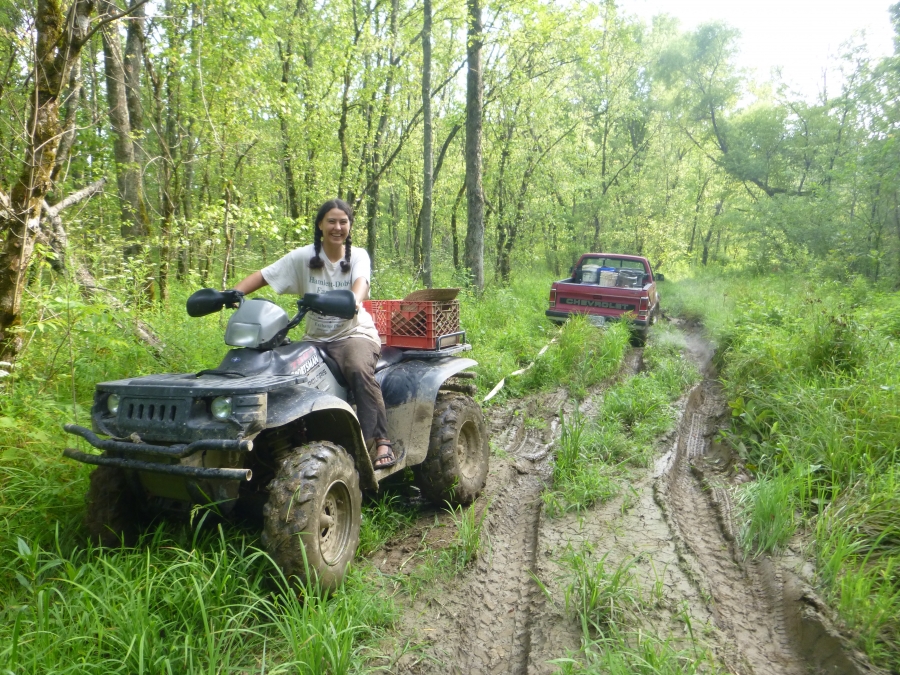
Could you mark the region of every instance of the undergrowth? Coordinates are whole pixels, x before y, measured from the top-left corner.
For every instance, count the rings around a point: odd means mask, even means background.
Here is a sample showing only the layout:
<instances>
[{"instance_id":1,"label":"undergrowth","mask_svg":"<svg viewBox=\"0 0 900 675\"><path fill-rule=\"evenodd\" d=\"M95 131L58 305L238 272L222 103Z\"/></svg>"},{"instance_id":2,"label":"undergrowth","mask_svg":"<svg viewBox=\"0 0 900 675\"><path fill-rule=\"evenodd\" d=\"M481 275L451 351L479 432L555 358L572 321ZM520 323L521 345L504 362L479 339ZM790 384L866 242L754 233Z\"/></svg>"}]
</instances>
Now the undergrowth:
<instances>
[{"instance_id":1,"label":"undergrowth","mask_svg":"<svg viewBox=\"0 0 900 675\"><path fill-rule=\"evenodd\" d=\"M5 672L26 673L68 672L91 673L201 673L231 671L282 673L349 673L361 664L363 643L376 637L393 621L395 610L388 597L377 592L377 579L360 570L352 570L344 586L328 599L312 584L291 590L271 560L245 538L223 529L200 535L187 546L162 528L147 534L136 549L78 549L65 552L58 540L51 549L34 546L19 538L13 559L3 572L15 581L16 589L8 589L0 623L0 660Z\"/></svg>"},{"instance_id":2,"label":"undergrowth","mask_svg":"<svg viewBox=\"0 0 900 675\"><path fill-rule=\"evenodd\" d=\"M706 322L719 346L717 361L731 407L732 421L724 435L755 479L737 493L742 525L739 539L748 556L776 552L795 542L804 546L815 563L818 586L862 647L880 666L900 671L900 526L897 515L900 502L900 296L878 290L860 278L843 284L816 277L711 278L670 285L679 307Z\"/></svg>"}]
</instances>

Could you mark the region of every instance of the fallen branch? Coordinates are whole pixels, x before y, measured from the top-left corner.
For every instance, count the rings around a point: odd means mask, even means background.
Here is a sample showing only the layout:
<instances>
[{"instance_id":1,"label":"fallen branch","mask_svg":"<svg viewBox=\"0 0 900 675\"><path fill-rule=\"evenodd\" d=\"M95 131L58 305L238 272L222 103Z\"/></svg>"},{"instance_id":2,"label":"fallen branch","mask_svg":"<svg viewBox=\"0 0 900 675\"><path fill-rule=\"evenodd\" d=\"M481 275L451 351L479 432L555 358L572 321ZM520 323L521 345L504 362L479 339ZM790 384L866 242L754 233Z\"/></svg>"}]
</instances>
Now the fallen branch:
<instances>
[{"instance_id":1,"label":"fallen branch","mask_svg":"<svg viewBox=\"0 0 900 675\"><path fill-rule=\"evenodd\" d=\"M62 223L60 212L91 197L102 189L108 180L104 177L91 184L71 194L53 206L48 205L45 200L42 205L41 218L42 225L37 235L37 240L51 249L55 255L55 260L51 261L51 267L58 272L65 270L65 257L67 246L67 235Z\"/></svg>"},{"instance_id":2,"label":"fallen branch","mask_svg":"<svg viewBox=\"0 0 900 675\"><path fill-rule=\"evenodd\" d=\"M120 311L125 311L126 307L119 299L105 289L98 285L90 271L85 266L78 264L75 271L75 279L82 288L92 294L100 295L109 306ZM161 353L165 346L155 334L150 326L140 319L134 318L132 324L134 332L140 340L152 348L157 354Z\"/></svg>"},{"instance_id":3,"label":"fallen branch","mask_svg":"<svg viewBox=\"0 0 900 675\"><path fill-rule=\"evenodd\" d=\"M53 206L43 202L41 217L42 226L38 234L38 240L56 253L56 260L51 262L53 269L58 272L65 270L66 264L67 235L60 216L60 212L91 197L101 191L108 180L104 177L71 194ZM98 284L89 270L75 259L73 263L75 280L88 294L100 296L106 304L119 311L125 311L126 307L113 293ZM136 336L155 351L158 355L165 346L154 333L151 327L142 320L135 318L132 323L132 329ZM2 205L2 196L0 196L0 205Z\"/></svg>"}]
</instances>

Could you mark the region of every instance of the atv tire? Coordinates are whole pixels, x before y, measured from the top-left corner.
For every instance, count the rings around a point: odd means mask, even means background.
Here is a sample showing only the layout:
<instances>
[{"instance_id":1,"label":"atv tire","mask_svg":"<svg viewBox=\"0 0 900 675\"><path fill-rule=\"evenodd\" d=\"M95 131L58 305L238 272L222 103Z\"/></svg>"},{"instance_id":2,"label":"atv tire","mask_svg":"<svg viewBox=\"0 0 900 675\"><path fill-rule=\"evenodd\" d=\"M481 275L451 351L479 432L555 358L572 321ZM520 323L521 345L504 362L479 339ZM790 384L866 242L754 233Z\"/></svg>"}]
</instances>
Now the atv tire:
<instances>
[{"instance_id":1,"label":"atv tire","mask_svg":"<svg viewBox=\"0 0 900 675\"><path fill-rule=\"evenodd\" d=\"M426 497L436 504L467 505L476 498L484 486L488 472L489 456L488 436L482 410L470 396L441 393L438 397L434 413L427 456L424 462L414 468L416 482Z\"/></svg>"},{"instance_id":2,"label":"atv tire","mask_svg":"<svg viewBox=\"0 0 900 675\"><path fill-rule=\"evenodd\" d=\"M116 467L106 466L99 466L90 474L90 483L86 498L86 509L84 523L92 541L106 547L117 547L123 543L130 546L136 542L145 521L145 513L141 501L132 490L124 470Z\"/></svg>"},{"instance_id":3,"label":"atv tire","mask_svg":"<svg viewBox=\"0 0 900 675\"><path fill-rule=\"evenodd\" d=\"M288 580L296 576L302 585L316 580L324 590L329 591L340 585L358 547L361 521L361 496L358 477L353 459L343 448L329 442L319 441L295 448L282 463L268 487L269 496L263 510L264 520L262 542L268 553L281 568Z\"/></svg>"}]
</instances>

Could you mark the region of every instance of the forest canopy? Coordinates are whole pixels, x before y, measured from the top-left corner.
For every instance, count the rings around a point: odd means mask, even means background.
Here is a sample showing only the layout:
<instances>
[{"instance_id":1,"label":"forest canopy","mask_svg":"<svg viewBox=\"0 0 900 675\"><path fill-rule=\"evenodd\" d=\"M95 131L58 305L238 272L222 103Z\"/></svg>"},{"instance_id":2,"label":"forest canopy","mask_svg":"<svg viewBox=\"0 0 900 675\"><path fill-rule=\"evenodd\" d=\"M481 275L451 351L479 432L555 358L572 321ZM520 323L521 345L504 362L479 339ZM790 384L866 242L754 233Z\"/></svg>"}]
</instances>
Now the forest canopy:
<instances>
[{"instance_id":1,"label":"forest canopy","mask_svg":"<svg viewBox=\"0 0 900 675\"><path fill-rule=\"evenodd\" d=\"M19 351L22 291L36 273L69 273L88 289L108 289L136 304L167 300L173 278L220 287L310 239L311 215L324 199L341 196L357 209L353 243L367 247L377 270L399 267L430 281L431 266L457 269L459 283L507 282L514 267L547 266L559 274L585 249L645 254L656 267L731 265L761 271L818 266L834 277L857 275L893 286L900 284L900 55L873 61L858 44L842 54L840 86L809 102L775 82L753 82L734 64L740 34L716 22L686 32L664 15L647 24L621 13L615 2L519 2L362 0L263 2L243 0L131 0L129 7L106 0L2 0L0 24L0 341L6 353ZM900 39L900 4L891 7L896 41ZM483 247L472 239L473 227L483 227ZM432 171L423 173L423 147Z\"/></svg>"}]
</instances>

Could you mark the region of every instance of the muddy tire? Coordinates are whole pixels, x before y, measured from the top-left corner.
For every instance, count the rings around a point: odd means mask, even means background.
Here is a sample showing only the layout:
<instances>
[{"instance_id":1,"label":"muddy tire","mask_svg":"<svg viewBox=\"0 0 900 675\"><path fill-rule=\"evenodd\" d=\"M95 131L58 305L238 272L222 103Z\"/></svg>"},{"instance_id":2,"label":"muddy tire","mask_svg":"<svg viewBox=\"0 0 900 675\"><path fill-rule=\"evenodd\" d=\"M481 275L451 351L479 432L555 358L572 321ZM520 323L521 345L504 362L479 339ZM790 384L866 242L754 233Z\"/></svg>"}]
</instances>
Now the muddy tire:
<instances>
[{"instance_id":1,"label":"muddy tire","mask_svg":"<svg viewBox=\"0 0 900 675\"><path fill-rule=\"evenodd\" d=\"M142 502L132 491L124 470L116 467L99 466L90 474L90 483L86 498L85 526L92 541L108 547L116 547L122 544L133 545L136 541L145 521L145 514Z\"/></svg>"},{"instance_id":2,"label":"muddy tire","mask_svg":"<svg viewBox=\"0 0 900 675\"><path fill-rule=\"evenodd\" d=\"M324 589L331 590L340 585L358 547L361 521L361 498L358 475L352 458L343 448L328 442L313 442L295 449L282 463L268 487L269 496L263 510L263 524L262 542L268 553L281 568L288 579L296 577L303 583L317 580Z\"/></svg>"},{"instance_id":3,"label":"muddy tire","mask_svg":"<svg viewBox=\"0 0 900 675\"><path fill-rule=\"evenodd\" d=\"M435 408L428 451L425 461L414 469L417 484L428 499L437 504L465 505L471 503L478 495L484 486L488 472L489 454L488 436L482 410L472 398L457 394L440 394Z\"/></svg>"}]
</instances>

